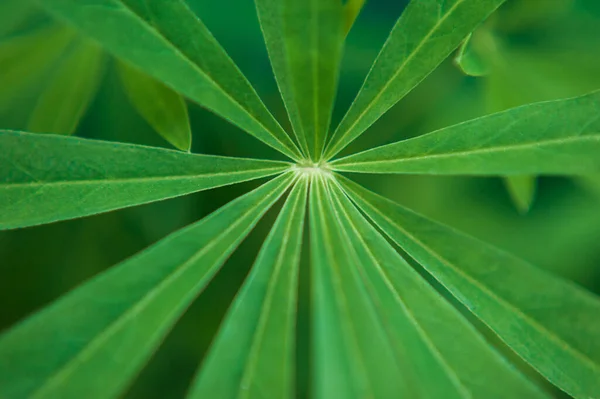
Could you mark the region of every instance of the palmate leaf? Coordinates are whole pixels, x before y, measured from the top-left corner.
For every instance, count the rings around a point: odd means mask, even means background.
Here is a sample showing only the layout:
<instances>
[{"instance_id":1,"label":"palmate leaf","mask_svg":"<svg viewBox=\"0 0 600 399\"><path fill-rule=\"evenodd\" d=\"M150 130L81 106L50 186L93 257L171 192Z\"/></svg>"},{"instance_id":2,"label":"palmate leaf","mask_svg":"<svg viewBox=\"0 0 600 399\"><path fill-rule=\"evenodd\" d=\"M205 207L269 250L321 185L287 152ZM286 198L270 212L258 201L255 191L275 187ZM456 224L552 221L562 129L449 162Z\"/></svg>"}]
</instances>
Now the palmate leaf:
<instances>
[{"instance_id":1,"label":"palmate leaf","mask_svg":"<svg viewBox=\"0 0 600 399\"><path fill-rule=\"evenodd\" d=\"M143 118L151 125L154 130L175 147L184 151L189 151L192 143L192 136L186 102L181 96L163 84L133 67L119 61L118 66L119 74L129 100Z\"/></svg>"},{"instance_id":2,"label":"palmate leaf","mask_svg":"<svg viewBox=\"0 0 600 399\"><path fill-rule=\"evenodd\" d=\"M319 161L329 127L337 86L344 34L344 15L341 0L256 0L257 11L274 72L294 130L304 152L315 162Z\"/></svg>"},{"instance_id":3,"label":"palmate leaf","mask_svg":"<svg viewBox=\"0 0 600 399\"><path fill-rule=\"evenodd\" d=\"M356 260L348 251L346 238L337 219L323 176L315 176L311 185L310 202L311 267L312 307L313 319L312 324L313 334L312 353L313 393L314 398L417 397L419 387L415 386L412 368L405 356L397 356L398 352L406 348L395 348L390 341L377 311L378 307L369 295L369 291L361 278Z\"/></svg>"},{"instance_id":4,"label":"palmate leaf","mask_svg":"<svg viewBox=\"0 0 600 399\"><path fill-rule=\"evenodd\" d=\"M361 134L427 76L484 20L505 0L413 0L407 7L393 29L365 81L357 97L338 127L325 152L325 159L330 159Z\"/></svg>"},{"instance_id":5,"label":"palmate leaf","mask_svg":"<svg viewBox=\"0 0 600 399\"><path fill-rule=\"evenodd\" d=\"M600 390L600 341L596 340L600 333L600 298L570 283L536 268L525 262L480 241L418 215L343 178L342 183L346 191L357 204L385 233L417 261L516 352L551 382L576 398L595 398Z\"/></svg>"},{"instance_id":6,"label":"palmate leaf","mask_svg":"<svg viewBox=\"0 0 600 399\"><path fill-rule=\"evenodd\" d=\"M328 187L327 199L320 200L330 202L328 211L337 223L332 225L334 233L340 240L332 247L347 254L345 267L349 272L342 273L342 269L338 269L338 274L332 274L329 283L340 288L339 301L347 303L350 314L342 315L351 319L346 325L354 325L354 333L356 337L356 352L363 354L363 372L367 378L352 397L435 397L460 398L466 395L452 372L445 372L446 365L433 355L412 323L411 316L397 303L393 293L389 291L374 265L350 244L355 244L356 237L346 231L347 226L340 222L344 218L343 214L335 207L330 187ZM374 345L386 356L379 362L367 354ZM362 317L356 315L357 306L363 311ZM428 384L421 384L422 380L429 380ZM403 331L403 336L398 335L397 331ZM348 336L352 331L344 331ZM321 364L316 364L317 371ZM348 294L345 299L343 292ZM345 273L350 276L344 278ZM427 378L423 375L425 371Z\"/></svg>"},{"instance_id":7,"label":"palmate leaf","mask_svg":"<svg viewBox=\"0 0 600 399\"><path fill-rule=\"evenodd\" d=\"M183 0L164 1L160 0L44 0L39 3L53 14L75 26L85 34L96 40L112 54L160 81L176 91L225 118L272 147L295 159L302 158L299 150L266 108L248 81L200 20L187 6Z\"/></svg>"},{"instance_id":8,"label":"palmate leaf","mask_svg":"<svg viewBox=\"0 0 600 399\"><path fill-rule=\"evenodd\" d=\"M36 225L95 214L121 208L150 202L208 189L276 174L289 167L286 163L280 162L187 154L176 151L133 145L82 139L71 137L0 131L0 230Z\"/></svg>"},{"instance_id":9,"label":"palmate leaf","mask_svg":"<svg viewBox=\"0 0 600 399\"><path fill-rule=\"evenodd\" d=\"M276 200L282 195L293 179L293 174L287 173L230 203L199 222L171 235L143 252L101 274L34 315L0 337L0 396L8 398L26 397L45 398L107 398L119 396L156 348L174 323L215 274L226 259Z\"/></svg>"},{"instance_id":10,"label":"palmate leaf","mask_svg":"<svg viewBox=\"0 0 600 399\"><path fill-rule=\"evenodd\" d=\"M94 43L84 39L77 39L64 57L56 66L52 74L47 78L49 83L39 97L28 121L27 131L40 133L73 134L96 93L103 74L105 64L104 55L102 49Z\"/></svg>"},{"instance_id":11,"label":"palmate leaf","mask_svg":"<svg viewBox=\"0 0 600 399\"><path fill-rule=\"evenodd\" d=\"M425 135L373 149L332 162L332 168L341 171L384 173L462 174L471 175L515 175L538 174L577 175L600 172L600 91L588 95L571 99L546 102L528 105L456 125Z\"/></svg>"},{"instance_id":12,"label":"palmate leaf","mask_svg":"<svg viewBox=\"0 0 600 399\"><path fill-rule=\"evenodd\" d=\"M304 176L294 187L260 252L247 280L236 298L190 391L189 398L247 398L264 397L284 399L294 397L294 364L295 324L298 270L305 214L308 179Z\"/></svg>"},{"instance_id":13,"label":"palmate leaf","mask_svg":"<svg viewBox=\"0 0 600 399\"><path fill-rule=\"evenodd\" d=\"M484 244L416 215L343 179L342 190L327 167L320 164L334 96L344 28L354 17L349 10L363 2L334 0L259 0L258 10L274 70L304 155L269 113L250 84L183 0L38 0L54 15L77 27L125 63L222 116L274 148L297 160L307 154L318 166L307 168L276 162L195 155L140 146L0 131L0 228L16 228L93 214L274 174L286 173L88 282L0 336L0 397L119 397L188 306L263 215L296 181L295 185L190 391L190 397L291 397L294 393L294 316L299 257L309 175L311 180L310 211L313 337L312 348L313 396L325 398L380 397L438 398L503 397L545 398L545 394L515 371L450 304L420 277L356 208L354 204L522 356L552 382L578 398L593 395L598 391L600 344L591 342L600 330L593 317L600 313L600 302L591 295ZM573 100L580 105L528 113L477 120L465 134L463 125L376 150L386 165L375 171L368 152L333 162L333 169L388 173L522 174L555 171L543 151L556 155L552 163L575 162L577 166L561 165L564 173L598 172L598 162L590 158L598 139L597 97ZM422 80L503 0L413 0L399 21L325 154L332 158ZM534 126L534 149L504 150L515 142L530 145L527 128ZM183 128L174 145L189 149L189 128ZM540 115L549 110L558 127L542 126ZM152 125L155 109L139 110ZM480 151L464 157L461 148ZM142 105L139 90L133 102Z\"/></svg>"},{"instance_id":14,"label":"palmate leaf","mask_svg":"<svg viewBox=\"0 0 600 399\"><path fill-rule=\"evenodd\" d=\"M472 398L547 398L540 390L513 369L511 365L493 350L485 340L465 318L427 283L419 274L415 272L378 231L366 220L341 191L337 184L331 184L333 195L337 203L337 214L348 237L348 250L356 252L364 278L370 282L374 298L379 298L380 309L389 321L389 332L396 341L404 344L421 391L419 397L447 398L451 397Z\"/></svg>"}]
</instances>

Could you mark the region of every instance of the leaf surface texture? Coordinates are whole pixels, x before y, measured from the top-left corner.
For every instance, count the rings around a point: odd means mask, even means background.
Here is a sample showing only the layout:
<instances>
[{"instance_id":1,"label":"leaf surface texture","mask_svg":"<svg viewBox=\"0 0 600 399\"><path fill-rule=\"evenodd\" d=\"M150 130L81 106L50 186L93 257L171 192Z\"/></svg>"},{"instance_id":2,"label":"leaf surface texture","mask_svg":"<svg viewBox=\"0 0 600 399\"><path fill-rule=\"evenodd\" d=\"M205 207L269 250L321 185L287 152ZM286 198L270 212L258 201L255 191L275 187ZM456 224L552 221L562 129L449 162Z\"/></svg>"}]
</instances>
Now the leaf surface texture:
<instances>
[{"instance_id":1,"label":"leaf surface texture","mask_svg":"<svg viewBox=\"0 0 600 399\"><path fill-rule=\"evenodd\" d=\"M166 2L162 0L44 0L41 4L55 16L72 24L85 34L96 40L109 52L165 84L169 87L235 124L253 136L294 159L298 159L301 155L294 143L266 108L251 85L199 18L191 11L183 0L174 0Z\"/></svg>"},{"instance_id":2,"label":"leaf surface texture","mask_svg":"<svg viewBox=\"0 0 600 399\"><path fill-rule=\"evenodd\" d=\"M315 162L319 162L329 127L338 80L339 68L344 38L344 12L340 0L257 0L256 4L262 29L274 72L294 130L304 152Z\"/></svg>"},{"instance_id":3,"label":"leaf surface texture","mask_svg":"<svg viewBox=\"0 0 600 399\"><path fill-rule=\"evenodd\" d=\"M402 173L488 175L517 175L540 174L573 175L600 173L600 91L588 95L571 99L537 103L516 108L449 127L415 138L383 146L334 161L332 165L335 170L374 173Z\"/></svg>"},{"instance_id":4,"label":"leaf surface texture","mask_svg":"<svg viewBox=\"0 0 600 399\"><path fill-rule=\"evenodd\" d=\"M0 230L36 225L85 216L174 197L199 191L280 173L288 167L285 163L268 161L188 154L164 149L60 136L34 134L9 131L0 131L0 194Z\"/></svg>"},{"instance_id":5,"label":"leaf surface texture","mask_svg":"<svg viewBox=\"0 0 600 399\"><path fill-rule=\"evenodd\" d=\"M174 323L211 279L228 257L274 202L280 197L291 182L293 176L288 173L233 201L202 220L173 234L146 250L99 275L24 321L0 337L0 393L1 397L64 398L110 398L119 396L140 369L147 361Z\"/></svg>"},{"instance_id":6,"label":"leaf surface texture","mask_svg":"<svg viewBox=\"0 0 600 399\"><path fill-rule=\"evenodd\" d=\"M466 37L505 0L412 0L396 23L364 82L362 87L355 100L341 122L327 148L325 158L329 160L366 130L426 77L459 46Z\"/></svg>"},{"instance_id":7,"label":"leaf surface texture","mask_svg":"<svg viewBox=\"0 0 600 399\"><path fill-rule=\"evenodd\" d=\"M600 333L600 299L572 283L556 277L494 247L412 212L345 179L342 184L353 200L384 232L421 265L471 311L494 331L504 342L552 383L576 398L596 397L600 390L600 343L596 338Z\"/></svg>"},{"instance_id":8,"label":"leaf surface texture","mask_svg":"<svg viewBox=\"0 0 600 399\"><path fill-rule=\"evenodd\" d=\"M260 252L251 272L236 298L190 391L189 398L217 397L222 398L250 398L259 397L290 398L294 397L295 359L295 322L298 272L305 214L308 179L301 177L292 190Z\"/></svg>"}]
</instances>

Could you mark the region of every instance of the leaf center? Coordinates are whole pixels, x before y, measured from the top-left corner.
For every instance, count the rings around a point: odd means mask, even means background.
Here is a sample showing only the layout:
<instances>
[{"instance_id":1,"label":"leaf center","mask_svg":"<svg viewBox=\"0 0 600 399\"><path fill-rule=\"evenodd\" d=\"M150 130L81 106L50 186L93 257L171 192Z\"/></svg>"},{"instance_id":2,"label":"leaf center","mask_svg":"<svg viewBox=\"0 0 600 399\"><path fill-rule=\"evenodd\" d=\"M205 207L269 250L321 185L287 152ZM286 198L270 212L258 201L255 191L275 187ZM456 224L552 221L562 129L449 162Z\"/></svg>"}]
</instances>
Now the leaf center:
<instances>
[{"instance_id":1,"label":"leaf center","mask_svg":"<svg viewBox=\"0 0 600 399\"><path fill-rule=\"evenodd\" d=\"M331 171L329 167L328 163L324 162L315 163L307 161L302 162L298 163L292 167L295 172L302 175L312 176L323 175L331 175Z\"/></svg>"}]
</instances>

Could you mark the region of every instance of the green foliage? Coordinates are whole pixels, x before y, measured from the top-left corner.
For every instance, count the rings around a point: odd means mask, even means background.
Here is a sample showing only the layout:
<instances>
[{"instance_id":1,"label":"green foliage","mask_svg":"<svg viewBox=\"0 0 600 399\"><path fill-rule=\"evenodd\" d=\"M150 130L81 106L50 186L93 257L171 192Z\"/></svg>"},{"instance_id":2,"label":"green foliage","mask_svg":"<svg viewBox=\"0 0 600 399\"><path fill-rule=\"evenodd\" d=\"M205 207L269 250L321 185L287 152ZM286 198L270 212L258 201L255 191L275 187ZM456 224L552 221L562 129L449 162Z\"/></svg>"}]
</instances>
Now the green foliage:
<instances>
[{"instance_id":1,"label":"green foliage","mask_svg":"<svg viewBox=\"0 0 600 399\"><path fill-rule=\"evenodd\" d=\"M172 89L229 120L262 141L295 159L302 157L296 146L265 107L253 88L201 21L182 0L176 0L166 3L161 0L86 0L78 3L68 0L49 0L43 2L43 6L54 15L71 23L83 32L99 42L112 54L159 80Z\"/></svg>"},{"instance_id":2,"label":"green foliage","mask_svg":"<svg viewBox=\"0 0 600 399\"><path fill-rule=\"evenodd\" d=\"M73 38L74 32L63 27L49 26L38 30L32 33L6 38L0 44L0 62L2 90L0 98L0 106L5 107L18 92L24 90L33 80L37 80L43 77L49 65L56 61L60 55L68 46Z\"/></svg>"},{"instance_id":3,"label":"green foliage","mask_svg":"<svg viewBox=\"0 0 600 399\"><path fill-rule=\"evenodd\" d=\"M581 58L584 53L595 53L587 50L578 54L572 54L572 45L568 45L568 51L563 42L566 36L571 43L576 42L596 49L599 43L587 36L577 36L572 33L578 31L568 26L574 23L584 26L588 23L574 11L574 0L557 0L550 2L539 0L515 0L510 2L496 15L475 31L465 43L456 59L457 64L465 74L481 77L479 90L487 112L497 112L528 103L571 97L583 94L591 87L596 88L599 81L597 71L600 60L587 56L584 62ZM537 183L536 176L506 177L506 186L517 209L523 213L529 210L534 200ZM544 35L544 41L536 46L517 46L513 41L514 36L531 34L532 27L537 27ZM565 19L564 15L569 15L568 11L572 11L572 21Z\"/></svg>"},{"instance_id":4,"label":"green foliage","mask_svg":"<svg viewBox=\"0 0 600 399\"><path fill-rule=\"evenodd\" d=\"M11 32L30 16L34 11L30 3L23 1L7 0L0 3L0 36Z\"/></svg>"},{"instance_id":5,"label":"green foliage","mask_svg":"<svg viewBox=\"0 0 600 399\"><path fill-rule=\"evenodd\" d=\"M461 46L455 59L457 65L466 75L478 77L488 75L490 72L490 68L486 61L485 57L478 51L480 47L485 47L487 50L494 45L491 43L492 38L487 35L485 35L486 31L481 29L475 32L479 35L475 36L471 33ZM487 43L483 44L477 43L487 39Z\"/></svg>"},{"instance_id":6,"label":"green foliage","mask_svg":"<svg viewBox=\"0 0 600 399\"><path fill-rule=\"evenodd\" d=\"M518 210L522 213L528 212L532 205L535 197L537 182L536 178L533 176L512 176L505 179L504 180L512 200Z\"/></svg>"},{"instance_id":7,"label":"green foliage","mask_svg":"<svg viewBox=\"0 0 600 399\"><path fill-rule=\"evenodd\" d=\"M295 326L294 316L296 300L296 290L308 186L308 179L301 177L301 181L294 186L257 259L251 273L236 299L204 365L193 386L189 397L203 398L212 396L226 398L265 396L270 397L288 397L293 395L294 368L293 370Z\"/></svg>"},{"instance_id":8,"label":"green foliage","mask_svg":"<svg viewBox=\"0 0 600 399\"><path fill-rule=\"evenodd\" d=\"M49 14L77 29L79 35L57 25L0 43L0 68L15 80L6 92L21 91L32 77L49 77L29 119L30 130L59 135L0 130L0 230L11 230L93 215L266 177L271 179L193 224L171 234L145 250L94 277L0 335L0 398L121 398L177 322L272 206L278 215L189 388L188 398L290 398L303 388L316 398L550 398L549 386L539 387L540 378L575 398L596 398L600 391L600 297L501 250L408 209L353 182L339 173L511 176L512 192L523 213L530 207L535 190L535 175L574 175L593 188L600 173L600 92L508 109L419 136L332 160L435 69L462 44L455 62L468 74L497 80L501 48L487 26L475 30L504 0L412 0L396 23L348 111L335 130L330 129L345 38L365 2L332 0L255 0L257 13L271 64L294 134L288 135L211 32L183 0L45 0L39 3ZM147 123L181 152L155 147L71 137L98 88L106 54L115 56L124 94ZM185 98L203 106L295 162L191 154L192 135ZM304 277L309 287L309 388L299 386L299 310L303 305L299 287ZM302 252L305 232L310 236L307 255ZM62 108L52 102L65 93ZM307 270L301 267L303 257L311 264ZM273 206L286 196L281 210ZM27 70L18 69L25 58Z\"/></svg>"},{"instance_id":9,"label":"green foliage","mask_svg":"<svg viewBox=\"0 0 600 399\"><path fill-rule=\"evenodd\" d=\"M12 229L79 217L168 198L279 173L286 168L286 163L188 154L163 149L56 136L38 136L33 134L7 131L0 131L0 144L5 152L0 160L0 207L2 214L0 229Z\"/></svg>"},{"instance_id":10,"label":"green foliage","mask_svg":"<svg viewBox=\"0 0 600 399\"><path fill-rule=\"evenodd\" d=\"M313 353L315 372L314 396L326 398L338 395L342 397L388 397L393 394L414 396L415 391L409 379L395 377L402 374L402 367L409 364L397 364L397 355L387 338L369 294L361 284L356 268L346 246L344 237L331 202L328 198L327 188L322 177L313 182L310 201L310 213L312 260L313 311L314 339Z\"/></svg>"},{"instance_id":11,"label":"green foliage","mask_svg":"<svg viewBox=\"0 0 600 399\"><path fill-rule=\"evenodd\" d=\"M439 281L466 306L492 329L514 350L552 382L575 397L594 397L600 390L600 342L589 338L600 334L600 327L597 316L600 312L600 301L594 296L569 282L548 274L509 254L438 223L433 222L363 188L344 179L344 186L358 206L392 239Z\"/></svg>"},{"instance_id":12,"label":"green foliage","mask_svg":"<svg viewBox=\"0 0 600 399\"><path fill-rule=\"evenodd\" d=\"M344 15L345 29L348 33L359 15L361 10L365 4L366 0L348 0L344 7Z\"/></svg>"},{"instance_id":13,"label":"green foliage","mask_svg":"<svg viewBox=\"0 0 600 399\"><path fill-rule=\"evenodd\" d=\"M448 1L425 0L411 2L394 27L371 69L357 97L338 127L327 148L325 158L330 159L361 134L428 75L457 47L466 36L501 4L505 0L454 0Z\"/></svg>"},{"instance_id":14,"label":"green foliage","mask_svg":"<svg viewBox=\"0 0 600 399\"><path fill-rule=\"evenodd\" d=\"M73 46L66 57L58 63L53 72L47 77L50 83L39 98L28 122L28 130L32 132L45 133L67 134L69 135L74 133L81 118L95 95L104 67L102 50L96 44L83 40L78 40ZM60 108L56 106L56 98L64 98Z\"/></svg>"},{"instance_id":15,"label":"green foliage","mask_svg":"<svg viewBox=\"0 0 600 399\"><path fill-rule=\"evenodd\" d=\"M589 95L572 99L529 105L477 119L408 140L379 147L332 162L332 167L341 171L380 173L409 173L487 175L560 174L574 175L591 174L600 171L600 158L596 156L600 151L600 91Z\"/></svg>"},{"instance_id":16,"label":"green foliage","mask_svg":"<svg viewBox=\"0 0 600 399\"><path fill-rule=\"evenodd\" d=\"M177 319L215 274L221 265L268 209L282 194L292 181L289 174L277 178L227 205L208 217L168 238L83 285L50 307L24 322L0 338L0 356L3 360L0 369L0 393L6 397L77 397L81 395L97 398L116 397L127 385Z\"/></svg>"},{"instance_id":17,"label":"green foliage","mask_svg":"<svg viewBox=\"0 0 600 399\"><path fill-rule=\"evenodd\" d=\"M184 99L176 93L161 83L142 73L124 63L119 63L118 69L127 94L132 104L150 125L164 138L175 147L183 151L190 151L192 140L192 135L188 115L187 107Z\"/></svg>"},{"instance_id":18,"label":"green foliage","mask_svg":"<svg viewBox=\"0 0 600 399\"><path fill-rule=\"evenodd\" d=\"M415 374L417 391L421 397L477 397L494 398L515 397L541 398L546 396L532 384L527 383L520 374L514 371L506 361L487 345L483 337L447 302L428 284L418 274L386 240L360 213L345 196L340 188L332 184L332 190L338 202L338 218L343 221L343 228L349 235L348 250L357 252L356 266L363 269L361 274L368 276L364 282L370 281L373 297L380 296L380 303L388 305L381 309L390 322L388 333L392 339L397 339L397 347L404 350L397 355L407 356L410 361L408 370L403 370L406 375ZM496 383L480 384L478 375L483 370L495 376ZM402 331L403 335L394 337L393 331Z\"/></svg>"},{"instance_id":19,"label":"green foliage","mask_svg":"<svg viewBox=\"0 0 600 399\"><path fill-rule=\"evenodd\" d=\"M294 0L257 0L256 4L262 28L275 75L296 135L305 155L314 162L319 162L329 126L337 84L337 80L343 40L343 9L340 0L313 0L301 2Z\"/></svg>"}]
</instances>

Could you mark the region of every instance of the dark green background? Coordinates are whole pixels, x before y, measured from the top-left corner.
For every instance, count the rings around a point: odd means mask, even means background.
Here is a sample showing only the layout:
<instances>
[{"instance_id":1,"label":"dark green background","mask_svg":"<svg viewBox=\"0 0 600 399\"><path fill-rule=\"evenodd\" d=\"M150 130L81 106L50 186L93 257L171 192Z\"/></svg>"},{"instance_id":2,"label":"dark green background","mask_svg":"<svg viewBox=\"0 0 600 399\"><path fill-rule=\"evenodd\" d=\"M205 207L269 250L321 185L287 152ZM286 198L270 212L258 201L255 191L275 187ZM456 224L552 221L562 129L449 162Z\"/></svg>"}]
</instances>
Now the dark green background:
<instances>
[{"instance_id":1,"label":"dark green background","mask_svg":"<svg viewBox=\"0 0 600 399\"><path fill-rule=\"evenodd\" d=\"M427 132L431 130L491 112L490 102L500 98L509 106L529 102L577 95L600 88L600 6L598 0L511 0L486 25L501 43L510 67L502 93L490 88L489 78L467 77L449 60L345 151L355 151ZM600 294L600 178L539 178L538 195L530 213L523 215L515 210L501 178L356 176L357 180L380 193L437 220L443 221L577 282ZM201 218L260 183L252 182L115 212L50 225L0 233L0 331L7 328L85 280L132 255L178 229ZM213 282L183 318L128 393L129 397L150 398L181 397L236 291L243 280L276 214L272 210L230 259ZM252 82L266 103L283 125L289 127L269 64L251 0L188 0ZM405 2L390 0L370 0L348 38L334 120L339 120L353 98ZM168 147L167 143L151 130L127 101L113 68L109 66L97 96L83 119L77 134L86 137ZM280 158L275 152L227 122L190 103L194 152L235 156ZM40 87L32 87L0 106L0 128L22 128ZM298 358L300 394L304 396L308 385L307 332L307 263L304 255L302 276ZM0 40L6 40L50 22L39 14L16 30L6 33ZM0 98L4 82L0 63ZM1 22L11 15L0 15Z\"/></svg>"}]
</instances>

